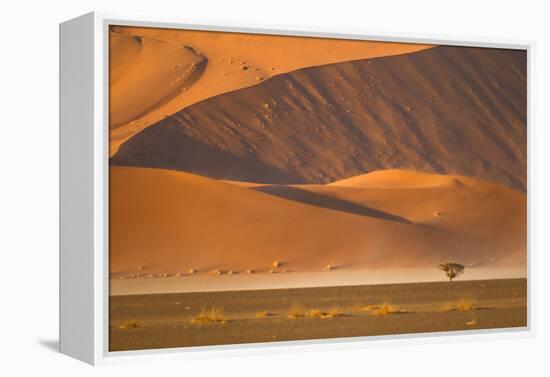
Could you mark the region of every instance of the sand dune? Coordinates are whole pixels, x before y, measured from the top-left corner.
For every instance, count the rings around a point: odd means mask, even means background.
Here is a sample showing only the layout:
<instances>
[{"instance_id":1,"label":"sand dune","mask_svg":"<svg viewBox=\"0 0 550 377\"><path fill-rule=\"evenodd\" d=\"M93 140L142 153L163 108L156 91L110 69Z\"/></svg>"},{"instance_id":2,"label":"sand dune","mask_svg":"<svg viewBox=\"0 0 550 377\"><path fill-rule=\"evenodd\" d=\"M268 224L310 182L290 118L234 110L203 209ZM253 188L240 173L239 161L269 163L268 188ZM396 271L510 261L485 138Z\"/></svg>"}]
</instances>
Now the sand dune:
<instances>
[{"instance_id":1,"label":"sand dune","mask_svg":"<svg viewBox=\"0 0 550 377\"><path fill-rule=\"evenodd\" d=\"M122 111L116 102L111 110L111 154L117 151L119 144L139 131L188 106L214 96L258 84L271 77L302 68L344 61L399 54L416 51L430 47L426 45L346 40L339 41L337 45L330 39L292 37L231 33L221 33L153 28L113 27L110 32L111 42L111 72L125 72L125 85L115 85L111 80L111 97L132 104L132 112ZM196 68L201 68L200 85L192 85L192 81L199 79L196 73L191 81L178 76L192 65L197 64ZM126 72L129 65L120 65L122 60L132 65L130 72ZM172 88L169 84L176 81L178 88ZM175 65L180 67L177 72L170 69ZM171 95L167 99L167 90ZM138 40L144 42L139 46ZM138 98L137 93L144 96ZM158 103L159 98L165 99Z\"/></svg>"},{"instance_id":2,"label":"sand dune","mask_svg":"<svg viewBox=\"0 0 550 377\"><path fill-rule=\"evenodd\" d=\"M491 180L522 191L526 188L526 58L525 51L440 46L414 53L307 68L274 77L258 85L214 97L191 106L148 128L125 142L111 160L114 165L159 167L190 172L222 179L286 184L293 183L325 183L380 169L396 168L447 174L455 174Z\"/></svg>"},{"instance_id":3,"label":"sand dune","mask_svg":"<svg viewBox=\"0 0 550 377\"><path fill-rule=\"evenodd\" d=\"M113 275L137 274L184 273L193 268L200 275L214 269L244 273L248 268L262 274L273 268L271 263L276 260L282 264L276 271L321 271L329 263L336 270L370 268L409 268L428 267L450 259L467 264L510 266L525 266L526 224L526 199L524 194L503 186L469 178L452 177L458 184L433 184L439 178L408 173L415 184L391 190L335 184L329 185L301 185L289 187L275 184L275 191L260 190L267 185L243 186L181 172L142 168L112 167L110 177L110 265ZM399 171L375 172L377 181L392 181ZM356 179L367 182L372 179L369 174Z\"/></svg>"},{"instance_id":4,"label":"sand dune","mask_svg":"<svg viewBox=\"0 0 550 377\"><path fill-rule=\"evenodd\" d=\"M463 185L468 179L461 177L456 177L448 175L441 175L422 173L409 170L387 169L389 170L377 171L367 174L360 175L327 184L333 186L359 188L382 188L386 189L393 188L422 188Z\"/></svg>"},{"instance_id":5,"label":"sand dune","mask_svg":"<svg viewBox=\"0 0 550 377\"><path fill-rule=\"evenodd\" d=\"M128 122L134 130L136 126L135 120L158 108L193 84L200 76L206 67L207 58L186 46L153 39L110 32L110 125L113 130Z\"/></svg>"}]
</instances>

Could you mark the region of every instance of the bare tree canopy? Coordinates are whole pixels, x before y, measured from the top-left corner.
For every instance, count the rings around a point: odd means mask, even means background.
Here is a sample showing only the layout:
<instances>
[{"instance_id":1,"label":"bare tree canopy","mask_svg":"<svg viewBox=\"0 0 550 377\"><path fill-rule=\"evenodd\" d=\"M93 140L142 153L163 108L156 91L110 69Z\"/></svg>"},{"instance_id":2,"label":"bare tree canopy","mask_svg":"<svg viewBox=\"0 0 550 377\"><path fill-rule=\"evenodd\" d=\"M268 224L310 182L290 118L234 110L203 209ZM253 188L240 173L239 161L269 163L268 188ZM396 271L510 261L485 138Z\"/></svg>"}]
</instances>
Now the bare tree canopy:
<instances>
[{"instance_id":1,"label":"bare tree canopy","mask_svg":"<svg viewBox=\"0 0 550 377\"><path fill-rule=\"evenodd\" d=\"M448 263L439 264L438 268L443 271L444 271L446 275L449 279L452 282L454 278L463 273L464 273L465 266L459 263L451 262L446 262Z\"/></svg>"}]
</instances>

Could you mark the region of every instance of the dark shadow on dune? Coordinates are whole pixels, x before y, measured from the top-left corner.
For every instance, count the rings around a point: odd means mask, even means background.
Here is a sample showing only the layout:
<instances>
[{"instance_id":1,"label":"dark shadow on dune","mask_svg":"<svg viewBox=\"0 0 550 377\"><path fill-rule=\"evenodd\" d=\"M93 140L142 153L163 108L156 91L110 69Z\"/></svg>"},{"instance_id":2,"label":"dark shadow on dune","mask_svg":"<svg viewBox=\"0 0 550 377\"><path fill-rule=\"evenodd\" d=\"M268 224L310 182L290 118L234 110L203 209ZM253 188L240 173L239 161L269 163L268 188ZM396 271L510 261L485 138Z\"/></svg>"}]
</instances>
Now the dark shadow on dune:
<instances>
[{"instance_id":1,"label":"dark shadow on dune","mask_svg":"<svg viewBox=\"0 0 550 377\"><path fill-rule=\"evenodd\" d=\"M110 165L143 167L169 169L191 173L218 179L251 181L262 183L275 183L280 184L303 183L302 179L292 174L273 167L259 160L256 156L242 157L225 151L220 148L206 144L191 137L171 119L166 119L145 129L122 144L116 154L110 158Z\"/></svg>"},{"instance_id":2,"label":"dark shadow on dune","mask_svg":"<svg viewBox=\"0 0 550 377\"><path fill-rule=\"evenodd\" d=\"M260 186L254 188L255 190L279 197L290 200L296 201L302 203L324 208L369 217L385 220L403 223L413 224L414 223L405 218L375 209L342 199L308 191L297 187L276 185L270 186Z\"/></svg>"}]
</instances>

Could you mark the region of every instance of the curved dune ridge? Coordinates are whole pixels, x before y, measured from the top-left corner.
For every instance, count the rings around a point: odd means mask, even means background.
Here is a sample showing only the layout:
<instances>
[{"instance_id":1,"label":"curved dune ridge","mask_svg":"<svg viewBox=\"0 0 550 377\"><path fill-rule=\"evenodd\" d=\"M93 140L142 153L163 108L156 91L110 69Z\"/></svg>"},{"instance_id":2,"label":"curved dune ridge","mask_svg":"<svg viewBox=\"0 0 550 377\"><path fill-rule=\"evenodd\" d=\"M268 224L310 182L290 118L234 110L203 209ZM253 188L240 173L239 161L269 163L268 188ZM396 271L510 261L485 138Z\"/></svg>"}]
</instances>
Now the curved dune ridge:
<instances>
[{"instance_id":1,"label":"curved dune ridge","mask_svg":"<svg viewBox=\"0 0 550 377\"><path fill-rule=\"evenodd\" d=\"M348 187L357 188L418 188L441 187L450 187L462 185L465 178L460 179L456 177L448 175L437 175L418 172L407 170L390 169L382 171L378 171L341 180L327 184L330 186Z\"/></svg>"},{"instance_id":2,"label":"curved dune ridge","mask_svg":"<svg viewBox=\"0 0 550 377\"><path fill-rule=\"evenodd\" d=\"M137 127L136 120L161 106L173 97L186 90L198 79L206 67L207 61L206 57L196 52L190 47L182 45L144 37L122 34L110 31L110 126L114 135L118 134L116 129L128 122L133 128Z\"/></svg>"},{"instance_id":3,"label":"curved dune ridge","mask_svg":"<svg viewBox=\"0 0 550 377\"><path fill-rule=\"evenodd\" d=\"M111 110L111 155L116 152L120 144L141 130L184 108L204 100L221 94L256 85L272 77L301 68L346 61L413 52L432 47L428 45L349 40L339 40L336 46L333 39L202 31L114 26L110 31L111 78L115 72L126 72L125 86L111 86L111 98L131 105L131 109L115 102ZM200 68L201 75L194 74L192 82L200 79L200 85L194 85L178 76L194 63ZM176 89L169 86L177 79L181 79ZM170 68L176 64L181 68L176 72ZM188 51L182 50L183 45L193 50ZM121 65L120 61L126 61L129 65ZM135 41L145 41L141 46ZM135 52L142 49L142 55ZM126 71L131 65L131 72Z\"/></svg>"},{"instance_id":4,"label":"curved dune ridge","mask_svg":"<svg viewBox=\"0 0 550 377\"><path fill-rule=\"evenodd\" d=\"M257 85L213 97L188 107L144 130L127 140L111 159L113 165L153 167L183 171L219 179L283 184L326 183L377 170L396 168L443 174L455 174L495 181L521 191L526 191L526 56L524 51L440 46L413 53L311 67L276 76Z\"/></svg>"},{"instance_id":5,"label":"curved dune ridge","mask_svg":"<svg viewBox=\"0 0 550 377\"><path fill-rule=\"evenodd\" d=\"M428 267L447 260L456 260L468 265L524 266L526 238L526 198L524 194L500 185L461 176L451 177L456 184L448 185L445 177L393 170L377 172L356 177L351 188L346 181L329 185L274 185L230 183L182 172L146 168L112 167L110 174L110 267L113 274L187 273L192 268L196 274L205 274L214 269L243 273L249 269L256 273L264 273L273 268L272 261L280 261L276 272L294 272L321 271L329 263L333 269L390 268ZM393 186L392 191L385 188L384 181ZM370 187L374 179L378 187Z\"/></svg>"}]
</instances>

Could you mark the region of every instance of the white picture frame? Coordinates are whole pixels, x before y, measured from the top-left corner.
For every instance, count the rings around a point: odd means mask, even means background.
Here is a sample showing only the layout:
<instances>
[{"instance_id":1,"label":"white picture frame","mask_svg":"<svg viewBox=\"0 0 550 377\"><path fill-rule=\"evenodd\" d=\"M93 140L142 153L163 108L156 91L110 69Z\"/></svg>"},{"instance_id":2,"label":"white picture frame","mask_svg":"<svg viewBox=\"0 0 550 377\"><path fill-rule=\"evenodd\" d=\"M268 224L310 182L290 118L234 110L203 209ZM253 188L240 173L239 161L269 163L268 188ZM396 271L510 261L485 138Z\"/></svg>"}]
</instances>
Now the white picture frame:
<instances>
[{"instance_id":1,"label":"white picture frame","mask_svg":"<svg viewBox=\"0 0 550 377\"><path fill-rule=\"evenodd\" d=\"M166 359L199 358L217 356L293 352L300 350L342 349L400 344L498 339L517 337L531 337L535 335L534 268L536 249L533 244L534 214L532 177L535 169L533 148L534 128L532 122L533 107L531 98L534 67L534 41L478 38L415 33L390 33L381 31L319 28L304 26L239 24L226 22L217 23L129 16L115 14L92 12L60 24L60 352L91 364L99 364ZM108 352L108 308L109 304L108 279L108 96L108 31L110 25L121 25L254 33L399 42L406 42L484 47L523 49L527 51L528 79L527 125L528 131L528 170L527 174L528 220L527 270L528 274L528 327L517 329L473 330L448 333L426 333L415 335L387 335L383 336L279 342L256 344L192 347L154 350Z\"/></svg>"}]
</instances>

